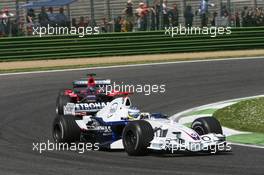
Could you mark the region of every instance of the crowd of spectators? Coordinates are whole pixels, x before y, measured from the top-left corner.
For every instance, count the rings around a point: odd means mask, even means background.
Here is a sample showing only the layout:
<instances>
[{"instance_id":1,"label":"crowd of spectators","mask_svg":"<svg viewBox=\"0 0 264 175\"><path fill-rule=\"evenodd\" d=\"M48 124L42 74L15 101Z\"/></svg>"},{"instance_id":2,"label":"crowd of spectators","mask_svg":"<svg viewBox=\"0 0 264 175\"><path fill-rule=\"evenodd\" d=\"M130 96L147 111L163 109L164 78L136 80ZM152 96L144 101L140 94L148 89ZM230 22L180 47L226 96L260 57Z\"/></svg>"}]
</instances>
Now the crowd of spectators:
<instances>
[{"instance_id":1,"label":"crowd of spectators","mask_svg":"<svg viewBox=\"0 0 264 175\"><path fill-rule=\"evenodd\" d=\"M89 19L91 18L88 17L80 16L79 19L73 18L69 19L67 15L65 14L64 9L63 7L62 7L58 9L58 13L54 12L55 11L53 7L49 7L47 11L45 7L42 7L39 14L37 15L36 15L34 10L33 9L29 9L27 15L28 34L32 34L32 29L34 26L38 26L47 27L48 25L52 27L69 27L67 28L74 27L78 28L80 27L97 26L96 22ZM106 27L107 23L105 18L103 18L101 23L100 23L102 30L106 32Z\"/></svg>"},{"instance_id":2,"label":"crowd of spectators","mask_svg":"<svg viewBox=\"0 0 264 175\"><path fill-rule=\"evenodd\" d=\"M264 26L264 9L262 8L257 8L255 9L249 8L246 6L245 6L241 14L242 24L243 27L261 26Z\"/></svg>"},{"instance_id":3,"label":"crowd of spectators","mask_svg":"<svg viewBox=\"0 0 264 175\"><path fill-rule=\"evenodd\" d=\"M131 31L134 29L141 31L150 30L158 30L170 26L179 26L179 15L180 13L176 4L175 3L168 7L168 0L163 0L161 4L159 0L154 0L153 4L148 6L147 4L142 1L138 6L130 0L127 3L126 7L123 11L123 16L125 17L120 16L115 19L114 22L115 31L119 32L120 31L126 32L127 31ZM209 3L209 0L201 0L199 8L194 10L192 6L187 4L184 10L182 10L185 24L186 27L192 27L193 25L194 18L199 18L201 23L199 27L214 26L221 26L228 27L226 26L239 27L264 26L264 8L252 8L244 7L244 9L240 11L232 12L235 14L231 14L228 10L227 6L223 5L221 8L219 15L218 12L212 10L211 7L215 7L215 4ZM137 7L134 11L133 7Z\"/></svg>"},{"instance_id":4,"label":"crowd of spectators","mask_svg":"<svg viewBox=\"0 0 264 175\"><path fill-rule=\"evenodd\" d=\"M180 25L179 18L181 12L184 19L183 21L186 27L192 27L193 25L194 18L200 18L201 23L201 27L208 26L226 26L241 27L264 26L264 8L252 8L245 6L241 11L237 11L232 14L228 11L226 5L221 7L220 14L209 9L215 5L210 4L208 0L202 0L199 9L195 9L190 5L187 4L180 12L176 3L168 5L168 0L153 0L153 3L149 4L142 0L139 4L134 4L132 0L128 0L125 7L122 11L122 15L115 17L112 21L104 16L99 22L93 21L88 16L80 16L78 19L74 18L69 19L69 18L65 13L64 8L42 7L36 10L32 9L27 9L26 20L26 32L28 35L32 34L34 26L44 26L70 27L72 26L78 28L78 27L99 26L102 32L131 32L136 30L141 31L165 29L163 27L176 26ZM10 12L8 8L4 8L3 10L0 10L0 36L18 35L19 31L19 25L14 14ZM35 14L37 10L38 14Z\"/></svg>"},{"instance_id":5,"label":"crowd of spectators","mask_svg":"<svg viewBox=\"0 0 264 175\"><path fill-rule=\"evenodd\" d=\"M264 9L262 8L249 8L246 6L242 9L244 10L234 12L234 14L231 14L226 8L226 6L223 6L220 17L222 27L223 26L242 27L253 27L264 26ZM217 26L217 20L218 16L217 12L214 12L212 17L211 24L213 26Z\"/></svg>"},{"instance_id":6,"label":"crowd of spectators","mask_svg":"<svg viewBox=\"0 0 264 175\"><path fill-rule=\"evenodd\" d=\"M54 13L53 7L49 7L47 13L45 7L42 7L39 14L37 16L34 9L29 9L27 10L25 27L26 25L26 31L28 35L32 34L33 28L33 27L42 26L47 26L48 24L51 26L69 26L70 22L66 15L64 13L64 8L59 8L58 13ZM10 12L8 8L4 8L6 9L0 10L0 36L8 36L13 35L11 36L16 36L22 33L21 23L17 22L17 18L14 14Z\"/></svg>"},{"instance_id":7,"label":"crowd of spectators","mask_svg":"<svg viewBox=\"0 0 264 175\"><path fill-rule=\"evenodd\" d=\"M47 12L45 7L41 7L40 13L37 16L34 9L29 9L27 13L27 28L28 34L32 33L32 28L35 26L42 26L46 27L47 25L54 26L60 26L65 27L70 25L70 21L64 12L64 8L59 8L58 13L54 13L54 11L53 7L49 7Z\"/></svg>"},{"instance_id":8,"label":"crowd of spectators","mask_svg":"<svg viewBox=\"0 0 264 175\"><path fill-rule=\"evenodd\" d=\"M118 16L114 21L114 31L120 32L118 31L129 32L134 30L132 29L136 29L140 31L153 30L158 30L161 28L168 27L166 26L174 25L174 26L179 24L179 11L177 5L175 4L170 8L168 4L167 0L163 0L163 2L161 5L159 0L154 0L153 4L149 5L143 1L136 5L130 0L128 0L125 8L122 12L124 16ZM136 7L135 9L133 8Z\"/></svg>"}]
</instances>

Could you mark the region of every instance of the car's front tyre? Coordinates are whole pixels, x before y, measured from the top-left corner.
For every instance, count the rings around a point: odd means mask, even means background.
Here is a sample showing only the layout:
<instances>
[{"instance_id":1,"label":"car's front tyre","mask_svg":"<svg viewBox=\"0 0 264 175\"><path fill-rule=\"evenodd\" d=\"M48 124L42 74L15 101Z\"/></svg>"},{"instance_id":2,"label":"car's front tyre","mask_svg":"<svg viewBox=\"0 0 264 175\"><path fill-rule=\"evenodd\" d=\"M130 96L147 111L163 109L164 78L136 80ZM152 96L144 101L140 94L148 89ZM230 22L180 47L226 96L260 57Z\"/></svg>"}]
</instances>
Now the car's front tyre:
<instances>
[{"instance_id":1,"label":"car's front tyre","mask_svg":"<svg viewBox=\"0 0 264 175\"><path fill-rule=\"evenodd\" d=\"M126 152L131 156L142 156L147 154L148 152L147 148L150 144L150 143L153 139L154 135L154 132L152 127L149 122L142 120L137 120L139 121L135 121L128 123L126 127L124 128L122 136L123 145Z\"/></svg>"},{"instance_id":2,"label":"car's front tyre","mask_svg":"<svg viewBox=\"0 0 264 175\"><path fill-rule=\"evenodd\" d=\"M56 114L59 115L63 115L64 113L64 107L67 103L71 103L72 101L72 99L68 96L63 94L65 93L61 91L58 96L56 102Z\"/></svg>"},{"instance_id":3,"label":"car's front tyre","mask_svg":"<svg viewBox=\"0 0 264 175\"><path fill-rule=\"evenodd\" d=\"M219 134L223 134L222 128L220 123L216 118L212 117L201 117L203 118L199 118L195 120L194 120L191 126L192 129L196 131L199 135L203 135L211 133Z\"/></svg>"},{"instance_id":4,"label":"car's front tyre","mask_svg":"<svg viewBox=\"0 0 264 175\"><path fill-rule=\"evenodd\" d=\"M80 141L80 137L81 131L76 122L74 116L68 115L64 115L66 116L57 116L54 120L52 128L52 133L54 141L58 143L71 143L75 142Z\"/></svg>"}]
</instances>

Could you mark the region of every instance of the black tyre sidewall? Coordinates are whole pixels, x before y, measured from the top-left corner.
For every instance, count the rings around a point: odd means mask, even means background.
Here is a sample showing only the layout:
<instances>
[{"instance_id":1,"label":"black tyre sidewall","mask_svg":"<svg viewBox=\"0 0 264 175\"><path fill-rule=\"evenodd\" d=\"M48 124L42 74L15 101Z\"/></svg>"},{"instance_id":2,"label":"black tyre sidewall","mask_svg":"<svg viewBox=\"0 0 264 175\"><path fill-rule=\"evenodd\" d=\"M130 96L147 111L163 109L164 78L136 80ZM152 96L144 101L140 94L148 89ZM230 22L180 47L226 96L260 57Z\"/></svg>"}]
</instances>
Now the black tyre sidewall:
<instances>
[{"instance_id":1,"label":"black tyre sidewall","mask_svg":"<svg viewBox=\"0 0 264 175\"><path fill-rule=\"evenodd\" d=\"M127 128L126 126L123 133L124 134L124 138L123 143L125 148L126 147L129 151L133 151L137 150L137 149L139 145L139 143L141 132L140 128L139 128L135 125L128 124ZM125 135L129 132L131 132L136 136L137 140L136 141L136 145L132 145L127 142L126 139L127 136Z\"/></svg>"},{"instance_id":2,"label":"black tyre sidewall","mask_svg":"<svg viewBox=\"0 0 264 175\"><path fill-rule=\"evenodd\" d=\"M219 134L223 134L221 125L220 123L216 118L212 117L201 117L203 118L199 118L195 120L194 121L192 124L191 128L195 130L196 132L197 130L202 128L204 132L203 134L202 134L198 132L198 134L202 135L212 133Z\"/></svg>"},{"instance_id":3,"label":"black tyre sidewall","mask_svg":"<svg viewBox=\"0 0 264 175\"><path fill-rule=\"evenodd\" d=\"M81 131L77 124L75 120L75 117L70 115L66 115L64 116L58 116L54 119L52 131L53 137L56 142L68 143L72 143L80 141L80 137ZM63 134L60 135L64 137L60 137L57 141L55 138L56 131L55 130L58 126L63 133ZM64 128L61 128L62 127Z\"/></svg>"},{"instance_id":4,"label":"black tyre sidewall","mask_svg":"<svg viewBox=\"0 0 264 175\"><path fill-rule=\"evenodd\" d=\"M131 122L124 128L122 138L123 143L125 151L130 155L133 156L142 156L147 154L148 153L147 148L149 146L150 142L153 138L154 137L154 133L152 127L148 122L143 120L138 120L140 121L135 121ZM134 145L131 145L126 139L127 135L130 131L131 132L136 136L136 141Z\"/></svg>"},{"instance_id":5,"label":"black tyre sidewall","mask_svg":"<svg viewBox=\"0 0 264 175\"><path fill-rule=\"evenodd\" d=\"M65 94L60 92L57 98L56 105L56 109L57 115L63 115L64 113L64 106L68 103L72 102L71 98L69 96L63 95Z\"/></svg>"}]
</instances>

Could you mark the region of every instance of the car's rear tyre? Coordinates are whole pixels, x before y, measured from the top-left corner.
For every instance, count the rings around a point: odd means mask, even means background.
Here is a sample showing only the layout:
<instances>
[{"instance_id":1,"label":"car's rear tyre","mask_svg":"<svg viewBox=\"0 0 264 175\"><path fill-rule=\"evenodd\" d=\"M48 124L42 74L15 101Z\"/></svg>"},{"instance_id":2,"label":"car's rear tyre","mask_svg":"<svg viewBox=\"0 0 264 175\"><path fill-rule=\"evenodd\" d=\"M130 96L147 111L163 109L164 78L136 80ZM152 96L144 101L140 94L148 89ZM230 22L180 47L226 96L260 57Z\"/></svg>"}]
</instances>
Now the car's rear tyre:
<instances>
[{"instance_id":1,"label":"car's rear tyre","mask_svg":"<svg viewBox=\"0 0 264 175\"><path fill-rule=\"evenodd\" d=\"M216 118L212 117L201 117L203 118L199 118L195 120L194 120L191 126L192 129L196 131L199 135L203 135L211 133L219 134L223 134L222 128L220 123Z\"/></svg>"},{"instance_id":2,"label":"car's rear tyre","mask_svg":"<svg viewBox=\"0 0 264 175\"><path fill-rule=\"evenodd\" d=\"M123 131L122 136L123 145L126 152L131 156L142 156L147 154L148 152L147 147L151 144L149 143L153 140L154 134L154 132L152 127L149 122L142 120L137 120L139 121L134 121L127 124Z\"/></svg>"},{"instance_id":3,"label":"car's rear tyre","mask_svg":"<svg viewBox=\"0 0 264 175\"><path fill-rule=\"evenodd\" d=\"M59 94L57 98L56 105L56 114L59 115L63 115L64 113L64 107L67 103L71 103L72 101L72 100L69 96L65 95L64 96L64 91L60 91L62 92L59 92Z\"/></svg>"},{"instance_id":4,"label":"car's rear tyre","mask_svg":"<svg viewBox=\"0 0 264 175\"><path fill-rule=\"evenodd\" d=\"M58 143L73 143L79 141L80 141L80 137L81 131L77 124L75 120L75 117L70 115L67 115L63 116L57 116L54 120L52 129L52 133L54 141Z\"/></svg>"}]
</instances>

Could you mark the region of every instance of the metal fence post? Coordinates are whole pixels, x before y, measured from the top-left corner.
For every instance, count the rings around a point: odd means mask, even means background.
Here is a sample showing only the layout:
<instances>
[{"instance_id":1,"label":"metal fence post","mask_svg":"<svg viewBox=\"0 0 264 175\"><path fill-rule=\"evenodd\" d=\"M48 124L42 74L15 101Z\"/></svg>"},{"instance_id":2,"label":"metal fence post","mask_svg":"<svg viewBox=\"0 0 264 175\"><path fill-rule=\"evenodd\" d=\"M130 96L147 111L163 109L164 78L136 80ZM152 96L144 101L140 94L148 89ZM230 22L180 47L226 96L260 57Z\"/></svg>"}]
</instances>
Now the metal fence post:
<instances>
[{"instance_id":1,"label":"metal fence post","mask_svg":"<svg viewBox=\"0 0 264 175\"><path fill-rule=\"evenodd\" d=\"M221 17L222 16L221 12L222 14L223 2L222 0L219 0L219 13L218 11L219 15L217 15Z\"/></svg>"},{"instance_id":2,"label":"metal fence post","mask_svg":"<svg viewBox=\"0 0 264 175\"><path fill-rule=\"evenodd\" d=\"M16 21L15 22L17 26L19 25L20 17L19 8L19 4L18 0L15 1L16 13ZM10 30L9 32L11 33L8 35L12 36L12 25L10 24L11 25Z\"/></svg>"},{"instance_id":3,"label":"metal fence post","mask_svg":"<svg viewBox=\"0 0 264 175\"><path fill-rule=\"evenodd\" d=\"M94 27L95 25L95 20L94 7L94 0L90 0L90 4L91 16L91 26Z\"/></svg>"},{"instance_id":4,"label":"metal fence post","mask_svg":"<svg viewBox=\"0 0 264 175\"><path fill-rule=\"evenodd\" d=\"M108 22L112 21L111 17L111 13L110 0L105 0L106 12L107 18L106 16L107 22ZM109 31L112 31L112 25L108 25L109 27L108 26Z\"/></svg>"},{"instance_id":5,"label":"metal fence post","mask_svg":"<svg viewBox=\"0 0 264 175\"><path fill-rule=\"evenodd\" d=\"M71 22L71 15L69 3L66 7L67 13L67 17L70 22Z\"/></svg>"},{"instance_id":6,"label":"metal fence post","mask_svg":"<svg viewBox=\"0 0 264 175\"><path fill-rule=\"evenodd\" d=\"M19 8L19 4L18 0L16 0L16 21L19 22L20 18Z\"/></svg>"},{"instance_id":7,"label":"metal fence post","mask_svg":"<svg viewBox=\"0 0 264 175\"><path fill-rule=\"evenodd\" d=\"M110 4L110 0L105 0L106 13L107 17L106 19L109 21L111 21L111 11Z\"/></svg>"},{"instance_id":8,"label":"metal fence post","mask_svg":"<svg viewBox=\"0 0 264 175\"><path fill-rule=\"evenodd\" d=\"M147 31L150 31L150 23L151 25L150 18L150 13L148 13L147 16ZM150 5L149 1L150 0L146 0L146 4L149 9L149 3Z\"/></svg>"},{"instance_id":9,"label":"metal fence post","mask_svg":"<svg viewBox=\"0 0 264 175\"><path fill-rule=\"evenodd\" d=\"M257 8L258 7L257 0L254 0L254 8Z\"/></svg>"},{"instance_id":10,"label":"metal fence post","mask_svg":"<svg viewBox=\"0 0 264 175\"><path fill-rule=\"evenodd\" d=\"M159 15L160 19L160 24L159 22L160 27L159 28L160 30L163 29L163 24L164 26L163 21L163 0L160 0L160 15L159 13L160 17Z\"/></svg>"},{"instance_id":11,"label":"metal fence post","mask_svg":"<svg viewBox=\"0 0 264 175\"><path fill-rule=\"evenodd\" d=\"M186 6L186 0L182 0L181 2L182 16L182 20L184 27L185 25L185 17L184 17Z\"/></svg>"},{"instance_id":12,"label":"metal fence post","mask_svg":"<svg viewBox=\"0 0 264 175\"><path fill-rule=\"evenodd\" d=\"M231 0L227 0L227 9L230 14L231 12ZM221 8L220 10L222 10Z\"/></svg>"}]
</instances>

